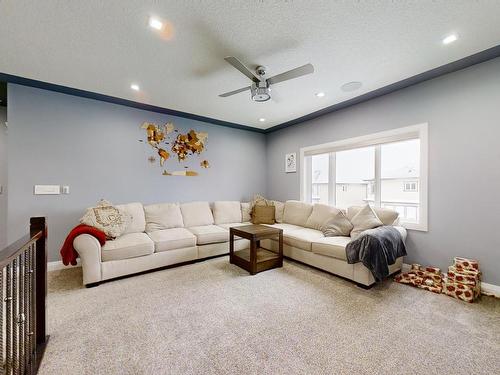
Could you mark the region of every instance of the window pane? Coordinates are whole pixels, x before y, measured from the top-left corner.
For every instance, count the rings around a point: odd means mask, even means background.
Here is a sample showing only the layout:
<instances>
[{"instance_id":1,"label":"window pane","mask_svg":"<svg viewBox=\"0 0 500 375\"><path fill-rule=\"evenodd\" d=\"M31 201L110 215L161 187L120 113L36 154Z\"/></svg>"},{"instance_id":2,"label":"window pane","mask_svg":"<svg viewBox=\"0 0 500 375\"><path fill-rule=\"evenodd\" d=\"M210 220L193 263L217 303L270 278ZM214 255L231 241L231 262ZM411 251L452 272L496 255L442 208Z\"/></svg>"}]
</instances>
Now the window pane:
<instances>
[{"instance_id":1,"label":"window pane","mask_svg":"<svg viewBox=\"0 0 500 375\"><path fill-rule=\"evenodd\" d=\"M420 139L411 140L386 144L381 145L381 205L384 207L394 207L400 214L401 220L405 222L418 222L419 210L420 153Z\"/></svg>"},{"instance_id":2,"label":"window pane","mask_svg":"<svg viewBox=\"0 0 500 375\"><path fill-rule=\"evenodd\" d=\"M375 147L368 147L344 151L336 152L336 206L340 208L345 208L355 205L363 205L367 203L373 204L374 200L374 191L375 187L374 183L375 173Z\"/></svg>"},{"instance_id":3,"label":"window pane","mask_svg":"<svg viewBox=\"0 0 500 375\"><path fill-rule=\"evenodd\" d=\"M329 154L320 154L318 155L314 155L311 157L312 161L311 176L311 180L312 184L311 189L311 203L321 203L328 204L328 193L329 171Z\"/></svg>"}]
</instances>

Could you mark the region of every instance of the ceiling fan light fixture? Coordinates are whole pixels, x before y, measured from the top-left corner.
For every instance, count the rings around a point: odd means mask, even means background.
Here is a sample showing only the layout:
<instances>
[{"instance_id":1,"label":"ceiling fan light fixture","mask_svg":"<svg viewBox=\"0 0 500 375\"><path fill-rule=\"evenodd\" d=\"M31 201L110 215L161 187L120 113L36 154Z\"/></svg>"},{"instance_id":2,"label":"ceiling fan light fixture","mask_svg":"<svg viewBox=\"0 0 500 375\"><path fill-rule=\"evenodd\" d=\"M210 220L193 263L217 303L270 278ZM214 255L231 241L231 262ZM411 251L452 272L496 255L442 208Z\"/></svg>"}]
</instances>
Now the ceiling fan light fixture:
<instances>
[{"instance_id":1,"label":"ceiling fan light fixture","mask_svg":"<svg viewBox=\"0 0 500 375\"><path fill-rule=\"evenodd\" d=\"M253 83L251 87L251 97L253 101L258 102L263 102L268 101L271 97L270 93L271 89L269 87L266 82L259 82L257 83Z\"/></svg>"}]
</instances>

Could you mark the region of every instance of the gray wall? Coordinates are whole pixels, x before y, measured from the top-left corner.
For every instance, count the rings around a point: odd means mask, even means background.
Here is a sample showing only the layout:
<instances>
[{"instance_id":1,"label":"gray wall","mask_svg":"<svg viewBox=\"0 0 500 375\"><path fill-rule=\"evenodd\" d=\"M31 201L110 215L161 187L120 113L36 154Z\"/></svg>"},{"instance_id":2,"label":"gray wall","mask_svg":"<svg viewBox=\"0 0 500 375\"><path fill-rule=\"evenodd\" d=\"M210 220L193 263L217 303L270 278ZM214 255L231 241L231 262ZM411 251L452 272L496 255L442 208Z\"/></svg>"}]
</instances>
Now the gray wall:
<instances>
[{"instance_id":1,"label":"gray wall","mask_svg":"<svg viewBox=\"0 0 500 375\"><path fill-rule=\"evenodd\" d=\"M410 231L408 240L409 252L406 263L434 264L445 269L456 255L479 259L485 282L500 285L500 223L499 219L500 205L498 198L500 190L500 58L445 76L288 128L268 134L267 142L268 166L267 175L268 179L267 192L272 199L299 199L299 173L284 174L284 153L297 152L303 147L426 122L429 124L429 232Z\"/></svg>"},{"instance_id":2,"label":"gray wall","mask_svg":"<svg viewBox=\"0 0 500 375\"><path fill-rule=\"evenodd\" d=\"M257 192L265 193L266 143L264 135L130 108L17 85L8 85L9 118L9 208L8 241L12 242L26 233L30 216L42 215L48 217L49 231L49 261L59 260L58 251L68 231L77 224L86 207L93 205L102 197L114 203L141 202L146 203L200 200L247 200ZM208 142L204 157L210 161L211 169L202 170L198 177L172 177L162 176L158 164L151 165L146 158L153 154L148 144L137 141L145 138L145 132L138 127L145 121L163 123L171 120L182 131L192 129L208 132ZM34 184L70 185L70 194L51 196L33 195Z\"/></svg>"},{"instance_id":3,"label":"gray wall","mask_svg":"<svg viewBox=\"0 0 500 375\"><path fill-rule=\"evenodd\" d=\"M4 248L7 244L7 175L8 164L7 149L7 128L5 124L7 120L7 107L0 107L0 184L3 188L3 191L0 195L0 249Z\"/></svg>"}]
</instances>

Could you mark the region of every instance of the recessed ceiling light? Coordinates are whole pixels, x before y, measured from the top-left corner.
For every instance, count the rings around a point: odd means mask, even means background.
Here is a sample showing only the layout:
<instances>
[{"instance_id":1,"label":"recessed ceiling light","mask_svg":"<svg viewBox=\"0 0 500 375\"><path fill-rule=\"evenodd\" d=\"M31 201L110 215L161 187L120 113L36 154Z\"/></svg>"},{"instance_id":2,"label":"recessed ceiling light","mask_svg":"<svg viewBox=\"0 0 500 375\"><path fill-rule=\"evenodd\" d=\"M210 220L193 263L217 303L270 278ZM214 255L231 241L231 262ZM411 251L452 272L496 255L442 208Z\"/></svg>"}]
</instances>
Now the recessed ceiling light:
<instances>
[{"instance_id":1,"label":"recessed ceiling light","mask_svg":"<svg viewBox=\"0 0 500 375\"><path fill-rule=\"evenodd\" d=\"M265 122L267 120L264 118L259 118L260 123L261 122Z\"/></svg>"},{"instance_id":2,"label":"recessed ceiling light","mask_svg":"<svg viewBox=\"0 0 500 375\"><path fill-rule=\"evenodd\" d=\"M349 92L357 90L362 87L362 83L357 81L352 81L354 82L349 82L344 84L341 86L341 90L345 92Z\"/></svg>"},{"instance_id":3,"label":"recessed ceiling light","mask_svg":"<svg viewBox=\"0 0 500 375\"><path fill-rule=\"evenodd\" d=\"M442 40L442 43L446 45L456 41L458 38L456 34L452 34L446 37Z\"/></svg>"},{"instance_id":4,"label":"recessed ceiling light","mask_svg":"<svg viewBox=\"0 0 500 375\"><path fill-rule=\"evenodd\" d=\"M140 87L136 84L131 84L130 88L135 91L139 91L140 89Z\"/></svg>"},{"instance_id":5,"label":"recessed ceiling light","mask_svg":"<svg viewBox=\"0 0 500 375\"><path fill-rule=\"evenodd\" d=\"M325 95L325 93L323 92L319 92L315 94L318 98L324 97Z\"/></svg>"},{"instance_id":6,"label":"recessed ceiling light","mask_svg":"<svg viewBox=\"0 0 500 375\"><path fill-rule=\"evenodd\" d=\"M159 20L155 18L151 17L149 19L149 26L157 30L161 30L163 27L163 23Z\"/></svg>"}]
</instances>

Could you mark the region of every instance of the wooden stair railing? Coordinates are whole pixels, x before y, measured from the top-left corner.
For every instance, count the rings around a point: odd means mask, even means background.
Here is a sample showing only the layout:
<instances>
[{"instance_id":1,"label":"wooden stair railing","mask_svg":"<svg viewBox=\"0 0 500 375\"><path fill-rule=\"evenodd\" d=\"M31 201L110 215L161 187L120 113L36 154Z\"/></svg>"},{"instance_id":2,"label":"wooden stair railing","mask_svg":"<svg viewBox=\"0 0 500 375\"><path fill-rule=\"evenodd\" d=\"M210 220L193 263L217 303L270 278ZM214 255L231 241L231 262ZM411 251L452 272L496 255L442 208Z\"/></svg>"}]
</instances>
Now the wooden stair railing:
<instances>
[{"instance_id":1,"label":"wooden stair railing","mask_svg":"<svg viewBox=\"0 0 500 375\"><path fill-rule=\"evenodd\" d=\"M36 374L43 356L48 339L46 332L47 261L47 250L46 246L47 230L45 218L41 217L32 217L30 221L30 233L0 251L0 328L1 361L0 374L17 375Z\"/></svg>"}]
</instances>

